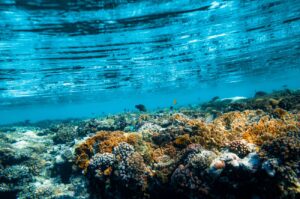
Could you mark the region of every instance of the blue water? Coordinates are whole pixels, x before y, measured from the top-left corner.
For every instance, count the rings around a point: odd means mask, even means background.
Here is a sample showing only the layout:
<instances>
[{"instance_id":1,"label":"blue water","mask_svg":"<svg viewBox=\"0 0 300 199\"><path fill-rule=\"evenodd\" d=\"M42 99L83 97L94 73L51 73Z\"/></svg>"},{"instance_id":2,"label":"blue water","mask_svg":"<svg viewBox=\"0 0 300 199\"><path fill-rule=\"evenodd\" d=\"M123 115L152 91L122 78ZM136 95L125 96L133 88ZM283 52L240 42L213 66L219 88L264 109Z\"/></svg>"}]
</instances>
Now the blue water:
<instances>
[{"instance_id":1,"label":"blue water","mask_svg":"<svg viewBox=\"0 0 300 199\"><path fill-rule=\"evenodd\" d=\"M300 0L236 0L232 1L180 0L102 0L98 1L86 0L0 0L0 124L29 120L34 121L46 119L63 119L71 117L92 117L103 114L110 114L134 109L134 105L142 103L149 109L162 108L171 106L174 99L179 103L175 106L181 106L203 102L215 96L226 97L240 96L251 97L258 90L270 91L285 88L300 89Z\"/></svg>"}]
</instances>

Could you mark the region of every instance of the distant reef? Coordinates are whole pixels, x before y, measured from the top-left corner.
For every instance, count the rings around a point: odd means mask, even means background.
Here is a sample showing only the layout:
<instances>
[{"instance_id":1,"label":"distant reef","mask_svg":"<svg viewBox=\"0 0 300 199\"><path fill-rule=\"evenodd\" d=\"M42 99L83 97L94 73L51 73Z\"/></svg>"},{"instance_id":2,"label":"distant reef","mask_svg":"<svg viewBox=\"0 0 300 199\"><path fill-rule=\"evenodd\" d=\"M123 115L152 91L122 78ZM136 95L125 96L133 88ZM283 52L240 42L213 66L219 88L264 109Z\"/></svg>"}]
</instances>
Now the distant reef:
<instances>
[{"instance_id":1,"label":"distant reef","mask_svg":"<svg viewBox=\"0 0 300 199\"><path fill-rule=\"evenodd\" d=\"M93 119L47 122L35 124L28 123L0 127L0 198L41 199L39 198L64 199L74 198L83 199L132 199L161 199L165 198L194 199L202 198L215 199L253 199L300 198L300 91L287 89L270 93L259 91L252 98L230 98L222 99L215 97L210 101L199 105L187 107L175 107L149 112L144 111L136 112L130 112Z\"/></svg>"}]
</instances>

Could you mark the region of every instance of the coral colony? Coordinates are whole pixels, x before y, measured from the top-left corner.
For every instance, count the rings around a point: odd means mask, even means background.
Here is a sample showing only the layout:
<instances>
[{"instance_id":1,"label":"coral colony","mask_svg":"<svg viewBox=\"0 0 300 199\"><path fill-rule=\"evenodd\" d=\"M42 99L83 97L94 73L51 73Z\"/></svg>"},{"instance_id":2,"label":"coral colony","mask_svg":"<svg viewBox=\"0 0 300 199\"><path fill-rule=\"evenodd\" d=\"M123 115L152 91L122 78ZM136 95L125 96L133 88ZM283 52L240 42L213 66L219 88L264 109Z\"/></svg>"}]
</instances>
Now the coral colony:
<instances>
[{"instance_id":1,"label":"coral colony","mask_svg":"<svg viewBox=\"0 0 300 199\"><path fill-rule=\"evenodd\" d=\"M206 103L193 107L149 112L127 113L82 121L69 121L62 123L37 123L30 126L2 128L0 155L1 159L0 168L0 186L1 198L17 197L22 198L138 198L179 198L186 199L209 198L229 198L233 199L244 198L300 198L300 91L283 90L271 93L257 92L254 98L234 100L227 99L223 100L217 97Z\"/></svg>"}]
</instances>

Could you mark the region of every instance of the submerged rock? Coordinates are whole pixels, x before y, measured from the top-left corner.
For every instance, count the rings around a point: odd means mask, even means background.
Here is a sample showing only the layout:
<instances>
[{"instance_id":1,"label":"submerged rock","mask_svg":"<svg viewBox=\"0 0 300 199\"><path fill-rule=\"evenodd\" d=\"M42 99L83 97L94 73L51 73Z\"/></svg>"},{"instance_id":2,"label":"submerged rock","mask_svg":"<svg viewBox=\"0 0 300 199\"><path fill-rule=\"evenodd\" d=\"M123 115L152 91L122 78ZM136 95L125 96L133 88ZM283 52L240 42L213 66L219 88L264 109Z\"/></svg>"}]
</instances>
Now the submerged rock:
<instances>
[{"instance_id":1,"label":"submerged rock","mask_svg":"<svg viewBox=\"0 0 300 199\"><path fill-rule=\"evenodd\" d=\"M266 161L262 164L262 168L270 177L274 177L276 173L276 168L278 168L279 164L279 163L277 159L270 159Z\"/></svg>"}]
</instances>

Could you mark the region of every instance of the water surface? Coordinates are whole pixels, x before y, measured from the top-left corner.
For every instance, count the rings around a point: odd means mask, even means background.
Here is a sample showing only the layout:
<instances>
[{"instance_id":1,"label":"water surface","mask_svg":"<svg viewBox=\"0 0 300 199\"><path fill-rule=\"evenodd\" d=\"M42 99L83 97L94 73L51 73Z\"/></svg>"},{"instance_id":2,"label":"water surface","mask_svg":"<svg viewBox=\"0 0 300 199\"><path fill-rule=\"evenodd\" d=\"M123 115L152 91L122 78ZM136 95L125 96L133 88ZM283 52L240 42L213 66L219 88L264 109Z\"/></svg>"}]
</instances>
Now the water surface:
<instances>
[{"instance_id":1,"label":"water surface","mask_svg":"<svg viewBox=\"0 0 300 199\"><path fill-rule=\"evenodd\" d=\"M291 88L300 88L297 79L300 74L300 1L295 0L217 1L182 0L178 1L166 0L110 0L106 1L78 0L0 0L0 117L2 123L27 119L36 120L40 119L88 116L95 114L119 112L125 109L132 109L136 103L142 103L151 108L171 106L174 98L181 104L197 103L218 95L222 97L243 96L252 96L257 89L269 91L287 86Z\"/></svg>"}]
</instances>

